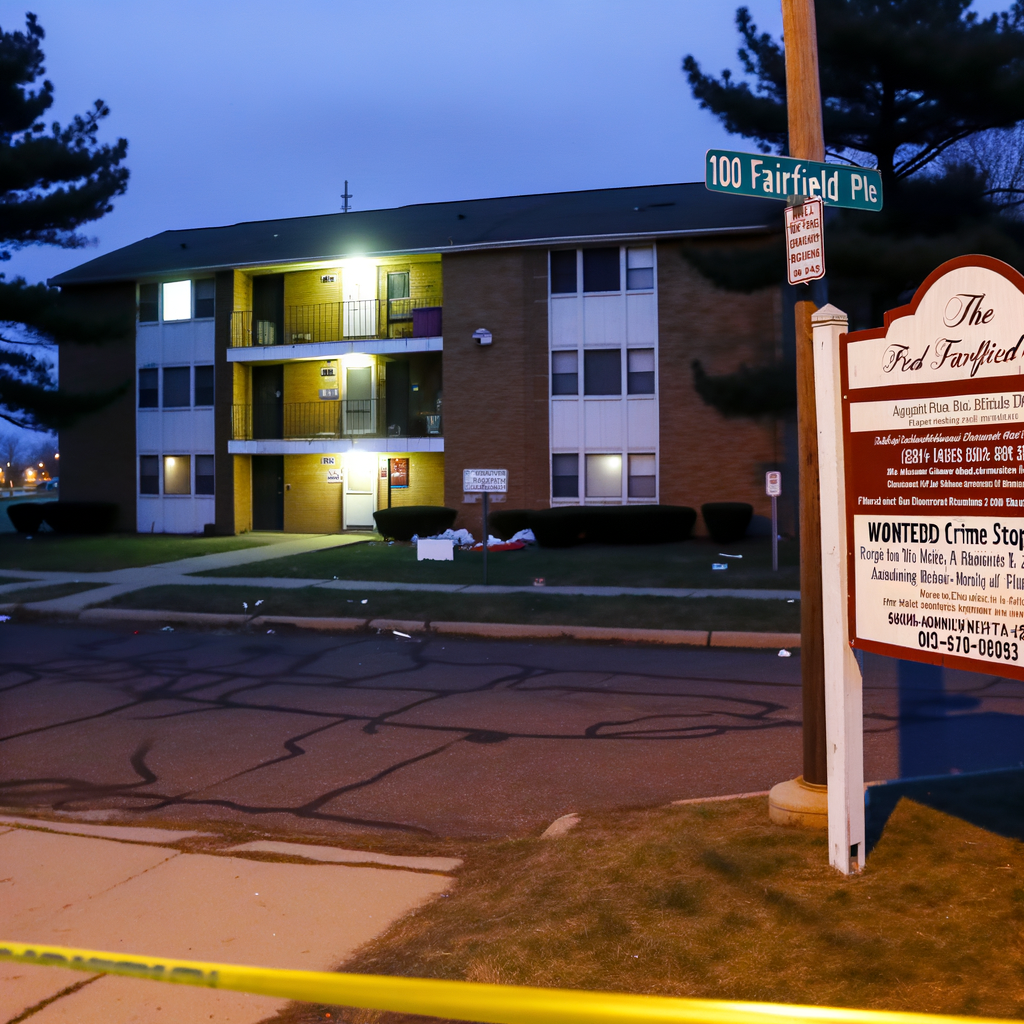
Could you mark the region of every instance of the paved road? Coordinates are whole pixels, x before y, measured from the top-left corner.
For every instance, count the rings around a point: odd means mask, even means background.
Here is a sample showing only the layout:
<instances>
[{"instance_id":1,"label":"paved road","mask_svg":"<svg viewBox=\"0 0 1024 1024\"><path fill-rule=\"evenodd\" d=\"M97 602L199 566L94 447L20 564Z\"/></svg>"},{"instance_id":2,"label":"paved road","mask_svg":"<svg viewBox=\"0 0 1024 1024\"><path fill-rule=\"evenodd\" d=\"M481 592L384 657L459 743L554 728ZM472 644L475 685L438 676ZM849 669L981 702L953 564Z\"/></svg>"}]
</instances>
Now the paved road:
<instances>
[{"instance_id":1,"label":"paved road","mask_svg":"<svg viewBox=\"0 0 1024 1024\"><path fill-rule=\"evenodd\" d=\"M388 637L128 632L8 623L0 628L0 805L15 809L120 810L135 818L196 822L225 820L261 829L333 834L368 829L383 835L502 836L536 831L561 814L763 789L800 771L800 658L780 659L774 651L670 650L591 645L505 643ZM869 668L865 689L867 778L893 778L899 771L897 672L879 658ZM960 686L979 690L972 707L1009 696L1020 709L1022 685L960 674Z\"/></svg>"}]
</instances>

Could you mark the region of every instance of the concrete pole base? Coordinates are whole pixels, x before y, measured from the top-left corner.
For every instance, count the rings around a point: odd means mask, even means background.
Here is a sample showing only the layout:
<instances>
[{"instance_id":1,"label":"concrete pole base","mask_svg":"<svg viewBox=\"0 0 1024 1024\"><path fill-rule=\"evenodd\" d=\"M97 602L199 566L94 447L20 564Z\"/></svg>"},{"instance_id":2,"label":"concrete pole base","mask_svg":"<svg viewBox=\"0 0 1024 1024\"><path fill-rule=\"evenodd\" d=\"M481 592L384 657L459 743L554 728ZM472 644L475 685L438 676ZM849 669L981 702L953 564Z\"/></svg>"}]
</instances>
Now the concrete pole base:
<instances>
[{"instance_id":1,"label":"concrete pole base","mask_svg":"<svg viewBox=\"0 0 1024 1024\"><path fill-rule=\"evenodd\" d=\"M811 829L824 830L828 829L827 785L807 784L802 775L794 779L779 783L772 788L769 794L769 819L776 824Z\"/></svg>"}]
</instances>

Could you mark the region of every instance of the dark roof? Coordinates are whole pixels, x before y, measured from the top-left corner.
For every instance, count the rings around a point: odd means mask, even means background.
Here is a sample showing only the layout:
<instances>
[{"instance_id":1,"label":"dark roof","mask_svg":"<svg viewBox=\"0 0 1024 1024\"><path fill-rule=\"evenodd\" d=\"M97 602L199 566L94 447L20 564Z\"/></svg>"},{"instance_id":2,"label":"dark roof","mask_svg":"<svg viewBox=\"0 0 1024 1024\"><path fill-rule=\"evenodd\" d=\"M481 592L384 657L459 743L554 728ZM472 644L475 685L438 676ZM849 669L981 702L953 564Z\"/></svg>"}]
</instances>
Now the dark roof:
<instances>
[{"instance_id":1,"label":"dark roof","mask_svg":"<svg viewBox=\"0 0 1024 1024\"><path fill-rule=\"evenodd\" d=\"M761 231L781 223L782 206L777 202L710 192L699 182L419 204L389 209L242 223L220 227L167 231L106 254L50 279L58 285L135 279L176 273L370 255L454 251L590 239Z\"/></svg>"}]
</instances>

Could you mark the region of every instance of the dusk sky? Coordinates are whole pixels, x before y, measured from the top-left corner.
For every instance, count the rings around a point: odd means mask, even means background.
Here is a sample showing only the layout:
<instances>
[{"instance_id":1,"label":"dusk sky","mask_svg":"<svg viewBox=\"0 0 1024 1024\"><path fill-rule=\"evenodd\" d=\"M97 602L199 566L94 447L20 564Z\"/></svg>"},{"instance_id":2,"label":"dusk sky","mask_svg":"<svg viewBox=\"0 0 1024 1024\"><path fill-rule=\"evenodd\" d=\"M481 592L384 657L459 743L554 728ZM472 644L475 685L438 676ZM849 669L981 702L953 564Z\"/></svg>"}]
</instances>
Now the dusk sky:
<instances>
[{"instance_id":1,"label":"dusk sky","mask_svg":"<svg viewBox=\"0 0 1024 1024\"><path fill-rule=\"evenodd\" d=\"M735 3L700 0L518 0L514 2L314 0L230 2L88 0L1 1L0 24L6 30L23 26L25 9L36 12L45 30L46 73L57 89L53 117L63 121L101 97L111 106L103 138L128 138L131 181L112 214L86 229L99 246L83 251L29 249L2 269L37 280L161 230L338 211L346 177L358 210L455 199L702 179L704 149L725 143L729 136L691 98L679 63L691 51L711 70L736 65ZM750 5L760 26L778 34L781 24L779 0L753 0Z\"/></svg>"}]
</instances>

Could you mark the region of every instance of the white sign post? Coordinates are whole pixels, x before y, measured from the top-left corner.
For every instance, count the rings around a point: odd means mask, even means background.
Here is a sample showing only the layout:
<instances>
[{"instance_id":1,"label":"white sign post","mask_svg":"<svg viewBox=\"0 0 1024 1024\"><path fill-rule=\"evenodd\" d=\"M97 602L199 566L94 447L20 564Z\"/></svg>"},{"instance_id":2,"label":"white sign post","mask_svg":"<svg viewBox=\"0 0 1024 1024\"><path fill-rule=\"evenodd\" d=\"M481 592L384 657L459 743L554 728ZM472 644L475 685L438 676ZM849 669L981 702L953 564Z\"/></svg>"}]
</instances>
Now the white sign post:
<instances>
[{"instance_id":1,"label":"white sign post","mask_svg":"<svg viewBox=\"0 0 1024 1024\"><path fill-rule=\"evenodd\" d=\"M488 523L489 498L491 493L505 496L508 488L508 471L504 469L463 469L463 490L466 495L478 493L482 495L483 567L483 584L487 585L487 552L489 532Z\"/></svg>"},{"instance_id":2,"label":"white sign post","mask_svg":"<svg viewBox=\"0 0 1024 1024\"><path fill-rule=\"evenodd\" d=\"M850 644L847 520L840 356L840 336L847 331L847 314L828 304L812 315L820 491L820 510L827 776L829 863L845 875L861 870L865 861L862 680L860 668Z\"/></svg>"},{"instance_id":3,"label":"white sign post","mask_svg":"<svg viewBox=\"0 0 1024 1024\"><path fill-rule=\"evenodd\" d=\"M772 518L772 565L773 571L778 571L778 530L777 499L781 494L781 471L768 471L765 478L766 494L771 498Z\"/></svg>"},{"instance_id":4,"label":"white sign post","mask_svg":"<svg viewBox=\"0 0 1024 1024\"><path fill-rule=\"evenodd\" d=\"M825 277L823 238L823 202L819 199L805 199L802 204L786 207L784 216L786 244L787 278L790 285L802 284Z\"/></svg>"}]
</instances>

